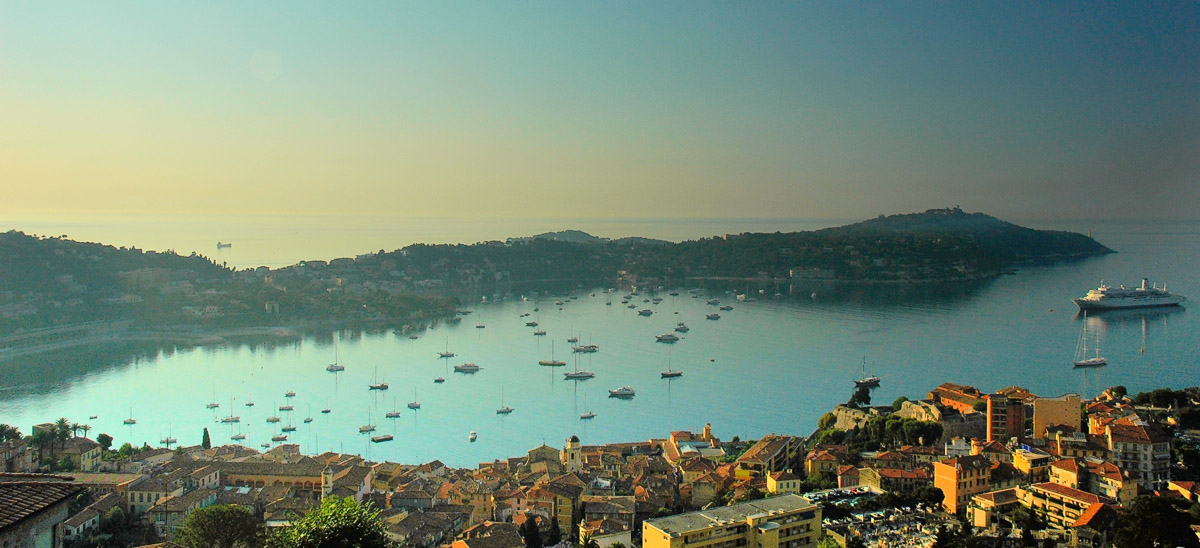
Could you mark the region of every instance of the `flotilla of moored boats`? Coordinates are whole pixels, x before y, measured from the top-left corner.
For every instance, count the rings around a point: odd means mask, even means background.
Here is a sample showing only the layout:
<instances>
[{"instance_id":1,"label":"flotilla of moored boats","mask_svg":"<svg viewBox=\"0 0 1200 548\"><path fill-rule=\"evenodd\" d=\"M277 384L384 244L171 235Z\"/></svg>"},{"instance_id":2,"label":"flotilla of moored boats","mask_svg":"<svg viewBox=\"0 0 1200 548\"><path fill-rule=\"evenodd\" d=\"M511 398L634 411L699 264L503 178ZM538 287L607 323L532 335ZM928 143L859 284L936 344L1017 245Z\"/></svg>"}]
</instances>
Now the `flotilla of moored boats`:
<instances>
[{"instance_id":1,"label":"flotilla of moored boats","mask_svg":"<svg viewBox=\"0 0 1200 548\"><path fill-rule=\"evenodd\" d=\"M265 418L266 422L272 424L281 424L277 433L270 438L272 442L286 442L289 433L296 432L298 428L292 422L292 413L295 407L289 401L296 396L296 391L289 390L283 395L289 402L275 407L279 412L286 412L286 421L280 415L272 415ZM679 320L672 330L655 336L656 342L673 343L682 340L679 334L687 333L691 330L685 322ZM566 339L575 354L596 353L600 348L595 344L579 344L580 337L572 335ZM580 369L577 355L575 368L562 374L566 380L584 380L597 377L595 373L586 369ZM636 388L627 385L607 390L609 398L632 399L636 394ZM372 391L380 391L389 389L388 382L379 379L377 367L367 388ZM483 368L471 361L452 367L455 373L477 373ZM666 370L660 372L660 379L671 379L682 377L683 371L672 368L669 356ZM335 359L325 367L326 371L336 373L345 371L346 367L340 363L338 349L335 345ZM539 360L539 366L565 366L566 362L555 357L553 340L549 360ZM376 431L368 409L367 423L357 427L360 434L370 434ZM515 410L505 404L502 389L501 406L495 410L495 415L509 415ZM240 417L231 413L226 416L213 419L232 425L240 422ZM371 435L370 442L377 443L391 441L395 438L391 434ZM579 414L580 421L596 418L597 412L587 409L585 393L585 410ZM437 353L440 359L456 357L455 353L449 350L448 336L445 350ZM247 433L230 431L230 439L239 442L247 439ZM414 400L406 405L411 410L421 409L422 405L416 398L416 392L414 388ZM387 419L398 419L402 413L394 408L384 414ZM656 305L665 301L662 297L642 298L642 301ZM214 410L220 407L214 394L213 400L205 405L207 409ZM655 312L649 308L636 311L639 316L651 316ZM131 413L123 422L127 425L137 424ZM526 321L525 326L539 328L539 321ZM547 335L545 329L534 329L533 334L537 336ZM479 434L472 430L467 438L473 443ZM720 315L714 313L704 315L708 320L719 319ZM303 419L304 425L313 422L310 405L309 416ZM434 383L443 384L447 379L439 376L434 379ZM168 436L162 439L163 444L176 442ZM331 409L327 407L320 410L320 414L331 414ZM621 302L626 303L638 294L634 292ZM712 305L718 305L721 301L712 299L707 302ZM720 310L732 310L732 305L720 306ZM247 400L244 405L251 408L255 403ZM876 376L873 387L879 384ZM530 313L523 313L521 317L528 317ZM871 379L861 379L857 384ZM560 307L565 301L557 301ZM484 328L481 323L475 327ZM611 304L610 297L606 304ZM264 443L265 448L271 444ZM232 409L232 397L230 403Z\"/></svg>"}]
</instances>

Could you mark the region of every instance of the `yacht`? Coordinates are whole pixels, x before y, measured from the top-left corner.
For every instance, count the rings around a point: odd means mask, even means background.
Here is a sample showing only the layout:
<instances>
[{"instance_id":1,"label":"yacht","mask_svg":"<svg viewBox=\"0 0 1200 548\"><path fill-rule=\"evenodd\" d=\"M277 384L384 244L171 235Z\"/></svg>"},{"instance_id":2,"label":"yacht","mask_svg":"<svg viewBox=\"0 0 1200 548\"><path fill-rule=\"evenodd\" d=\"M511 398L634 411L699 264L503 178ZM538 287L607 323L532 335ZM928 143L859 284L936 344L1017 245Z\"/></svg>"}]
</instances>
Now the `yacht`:
<instances>
[{"instance_id":1,"label":"yacht","mask_svg":"<svg viewBox=\"0 0 1200 548\"><path fill-rule=\"evenodd\" d=\"M387 390L389 387L388 383L382 381L378 381L374 375L372 384L369 384L369 390ZM376 372L377 374L377 367Z\"/></svg>"},{"instance_id":2,"label":"yacht","mask_svg":"<svg viewBox=\"0 0 1200 548\"><path fill-rule=\"evenodd\" d=\"M331 409L329 408L325 408L320 411L323 414L327 414L331 413Z\"/></svg>"},{"instance_id":3,"label":"yacht","mask_svg":"<svg viewBox=\"0 0 1200 548\"><path fill-rule=\"evenodd\" d=\"M475 327L478 329L482 329L486 327L484 324L477 324Z\"/></svg>"},{"instance_id":4,"label":"yacht","mask_svg":"<svg viewBox=\"0 0 1200 548\"><path fill-rule=\"evenodd\" d=\"M281 421L280 417L276 416L271 416L266 418L266 422L269 423L278 423Z\"/></svg>"},{"instance_id":5,"label":"yacht","mask_svg":"<svg viewBox=\"0 0 1200 548\"><path fill-rule=\"evenodd\" d=\"M586 411L580 415L580 419L591 419L595 417L596 415L597 414L591 411Z\"/></svg>"},{"instance_id":6,"label":"yacht","mask_svg":"<svg viewBox=\"0 0 1200 548\"><path fill-rule=\"evenodd\" d=\"M236 441L240 441L246 439L246 435L241 433L239 433L231 436L231 440Z\"/></svg>"},{"instance_id":7,"label":"yacht","mask_svg":"<svg viewBox=\"0 0 1200 548\"><path fill-rule=\"evenodd\" d=\"M281 427L281 431L284 432L294 432L298 428L291 424Z\"/></svg>"},{"instance_id":8,"label":"yacht","mask_svg":"<svg viewBox=\"0 0 1200 548\"><path fill-rule=\"evenodd\" d=\"M578 343L579 339L577 336L573 336L567 339L566 338L566 342L571 343L573 344Z\"/></svg>"},{"instance_id":9,"label":"yacht","mask_svg":"<svg viewBox=\"0 0 1200 548\"><path fill-rule=\"evenodd\" d=\"M314 419L311 417L306 417L303 421L303 423L307 424L313 422Z\"/></svg>"},{"instance_id":10,"label":"yacht","mask_svg":"<svg viewBox=\"0 0 1200 548\"><path fill-rule=\"evenodd\" d=\"M447 350L447 351L442 352L438 352L439 357L442 358L451 358L456 356L457 355L453 352Z\"/></svg>"},{"instance_id":11,"label":"yacht","mask_svg":"<svg viewBox=\"0 0 1200 548\"><path fill-rule=\"evenodd\" d=\"M1122 285L1117 288L1108 287L1102 280L1098 288L1090 290L1084 297L1072 300L1082 310L1096 310L1126 308L1170 306L1178 305L1187 300L1184 296L1168 293L1165 283L1160 289L1157 285L1151 285L1147 278L1143 278L1140 287L1129 289Z\"/></svg>"},{"instance_id":12,"label":"yacht","mask_svg":"<svg viewBox=\"0 0 1200 548\"><path fill-rule=\"evenodd\" d=\"M720 319L720 315L716 313L711 313L713 314L706 314L706 319L711 320L718 320Z\"/></svg>"},{"instance_id":13,"label":"yacht","mask_svg":"<svg viewBox=\"0 0 1200 548\"><path fill-rule=\"evenodd\" d=\"M713 298L706 301L707 304L716 306L720 304L720 303L719 299Z\"/></svg>"},{"instance_id":14,"label":"yacht","mask_svg":"<svg viewBox=\"0 0 1200 548\"><path fill-rule=\"evenodd\" d=\"M671 333L664 333L666 334L656 335L656 342L672 343L680 340L679 337Z\"/></svg>"},{"instance_id":15,"label":"yacht","mask_svg":"<svg viewBox=\"0 0 1200 548\"><path fill-rule=\"evenodd\" d=\"M578 346L573 347L573 352L578 353L593 353L598 351L598 345L590 344L586 345Z\"/></svg>"},{"instance_id":16,"label":"yacht","mask_svg":"<svg viewBox=\"0 0 1200 548\"><path fill-rule=\"evenodd\" d=\"M552 345L551 360L544 360L538 361L539 365L546 366L565 366L567 362L560 360L554 359L554 343L552 340Z\"/></svg>"},{"instance_id":17,"label":"yacht","mask_svg":"<svg viewBox=\"0 0 1200 548\"><path fill-rule=\"evenodd\" d=\"M542 330L537 330L533 332L534 337L535 336L544 336L546 335L546 331Z\"/></svg>"},{"instance_id":18,"label":"yacht","mask_svg":"<svg viewBox=\"0 0 1200 548\"><path fill-rule=\"evenodd\" d=\"M642 316L647 316L647 317L653 314L653 311L649 309L638 310L638 314Z\"/></svg>"},{"instance_id":19,"label":"yacht","mask_svg":"<svg viewBox=\"0 0 1200 548\"><path fill-rule=\"evenodd\" d=\"M410 409L417 410L421 408L421 404L416 398L416 390L414 387L414 401L408 403L407 406Z\"/></svg>"},{"instance_id":20,"label":"yacht","mask_svg":"<svg viewBox=\"0 0 1200 548\"><path fill-rule=\"evenodd\" d=\"M668 368L669 369L660 373L661 378L674 378L681 377L683 373L681 370L675 370Z\"/></svg>"},{"instance_id":21,"label":"yacht","mask_svg":"<svg viewBox=\"0 0 1200 548\"><path fill-rule=\"evenodd\" d=\"M1088 320L1085 310L1080 335L1073 364L1076 367L1097 367L1107 365L1107 359L1100 355L1100 350L1099 337L1097 336L1093 349L1094 355L1089 357L1088 340L1089 336L1088 329Z\"/></svg>"},{"instance_id":22,"label":"yacht","mask_svg":"<svg viewBox=\"0 0 1200 548\"><path fill-rule=\"evenodd\" d=\"M609 390L609 397L626 398L631 398L635 395L635 391L633 387L629 386L624 386L624 387Z\"/></svg>"},{"instance_id":23,"label":"yacht","mask_svg":"<svg viewBox=\"0 0 1200 548\"><path fill-rule=\"evenodd\" d=\"M505 415L510 414L514 409L504 404L504 391L502 386L502 403L501 407L496 410L496 414L501 415Z\"/></svg>"},{"instance_id":24,"label":"yacht","mask_svg":"<svg viewBox=\"0 0 1200 548\"><path fill-rule=\"evenodd\" d=\"M725 311L729 311L733 310L733 306L731 305L723 305L719 307L719 310Z\"/></svg>"},{"instance_id":25,"label":"yacht","mask_svg":"<svg viewBox=\"0 0 1200 548\"><path fill-rule=\"evenodd\" d=\"M676 332L687 333L691 329L683 322L679 322L674 329Z\"/></svg>"},{"instance_id":26,"label":"yacht","mask_svg":"<svg viewBox=\"0 0 1200 548\"><path fill-rule=\"evenodd\" d=\"M231 415L221 418L220 423L240 423L240 417L238 416Z\"/></svg>"},{"instance_id":27,"label":"yacht","mask_svg":"<svg viewBox=\"0 0 1200 548\"><path fill-rule=\"evenodd\" d=\"M475 373L479 371L481 367L473 363L463 363L465 364L458 365L454 367L454 372L465 373Z\"/></svg>"},{"instance_id":28,"label":"yacht","mask_svg":"<svg viewBox=\"0 0 1200 548\"><path fill-rule=\"evenodd\" d=\"M445 381L446 380L442 377L436 377L434 380L435 383L444 383Z\"/></svg>"},{"instance_id":29,"label":"yacht","mask_svg":"<svg viewBox=\"0 0 1200 548\"><path fill-rule=\"evenodd\" d=\"M345 370L345 367L341 365L336 363L332 363L327 366L326 370L330 372L340 372Z\"/></svg>"},{"instance_id":30,"label":"yacht","mask_svg":"<svg viewBox=\"0 0 1200 548\"><path fill-rule=\"evenodd\" d=\"M366 424L368 425L363 425L359 427L359 431L360 433L364 433L371 432L375 430L375 426L370 424Z\"/></svg>"},{"instance_id":31,"label":"yacht","mask_svg":"<svg viewBox=\"0 0 1200 548\"><path fill-rule=\"evenodd\" d=\"M474 431L470 431L469 434L469 441L472 442L476 441L477 437L477 433Z\"/></svg>"},{"instance_id":32,"label":"yacht","mask_svg":"<svg viewBox=\"0 0 1200 548\"><path fill-rule=\"evenodd\" d=\"M292 398L296 396L296 393L293 391L289 391L285 393L285 397L288 398Z\"/></svg>"},{"instance_id":33,"label":"yacht","mask_svg":"<svg viewBox=\"0 0 1200 548\"><path fill-rule=\"evenodd\" d=\"M284 434L274 436L270 439L274 442L280 442L287 441L288 437L288 436Z\"/></svg>"},{"instance_id":34,"label":"yacht","mask_svg":"<svg viewBox=\"0 0 1200 548\"><path fill-rule=\"evenodd\" d=\"M565 379L570 380L580 380L594 378L595 374L588 370L577 370L573 371L564 373Z\"/></svg>"},{"instance_id":35,"label":"yacht","mask_svg":"<svg viewBox=\"0 0 1200 548\"><path fill-rule=\"evenodd\" d=\"M527 322L524 324L528 327L536 327L539 325L538 322L534 321L529 321L531 322Z\"/></svg>"},{"instance_id":36,"label":"yacht","mask_svg":"<svg viewBox=\"0 0 1200 548\"><path fill-rule=\"evenodd\" d=\"M870 376L866 376L865 368L866 362L864 357L861 367L861 373L862 377L859 379L854 381L856 387L876 388L880 385L881 379L873 374Z\"/></svg>"},{"instance_id":37,"label":"yacht","mask_svg":"<svg viewBox=\"0 0 1200 548\"><path fill-rule=\"evenodd\" d=\"M285 405L283 406L279 406L278 410L281 411L294 411L294 406L290 405Z\"/></svg>"}]
</instances>

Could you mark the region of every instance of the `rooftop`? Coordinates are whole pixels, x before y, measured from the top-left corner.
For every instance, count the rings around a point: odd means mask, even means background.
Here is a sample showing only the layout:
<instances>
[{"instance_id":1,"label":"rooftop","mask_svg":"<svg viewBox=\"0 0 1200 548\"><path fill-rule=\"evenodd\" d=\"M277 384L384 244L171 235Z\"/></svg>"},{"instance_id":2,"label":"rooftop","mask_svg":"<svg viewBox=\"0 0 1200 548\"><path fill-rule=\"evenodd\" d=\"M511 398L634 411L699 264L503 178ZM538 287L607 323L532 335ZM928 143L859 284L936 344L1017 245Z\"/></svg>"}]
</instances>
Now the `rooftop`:
<instances>
[{"instance_id":1,"label":"rooftop","mask_svg":"<svg viewBox=\"0 0 1200 548\"><path fill-rule=\"evenodd\" d=\"M730 506L720 507L649 520L644 523L671 535L675 535L695 530L746 522L752 516L771 516L791 512L806 510L816 510L817 506L805 498L792 493L780 496L767 498Z\"/></svg>"},{"instance_id":2,"label":"rooftop","mask_svg":"<svg viewBox=\"0 0 1200 548\"><path fill-rule=\"evenodd\" d=\"M50 481L0 481L0 532L35 514L53 506L67 501L83 488L69 483Z\"/></svg>"}]
</instances>

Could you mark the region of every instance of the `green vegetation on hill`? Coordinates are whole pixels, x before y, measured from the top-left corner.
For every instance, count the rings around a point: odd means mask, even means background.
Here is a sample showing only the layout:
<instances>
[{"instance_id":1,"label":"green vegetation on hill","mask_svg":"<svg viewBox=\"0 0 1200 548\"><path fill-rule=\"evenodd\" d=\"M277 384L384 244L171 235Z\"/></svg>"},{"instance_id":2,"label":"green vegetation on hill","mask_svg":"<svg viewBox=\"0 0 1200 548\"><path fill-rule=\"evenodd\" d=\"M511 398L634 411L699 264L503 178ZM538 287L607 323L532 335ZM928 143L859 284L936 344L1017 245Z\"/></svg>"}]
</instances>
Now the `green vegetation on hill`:
<instances>
[{"instance_id":1,"label":"green vegetation on hill","mask_svg":"<svg viewBox=\"0 0 1200 548\"><path fill-rule=\"evenodd\" d=\"M979 213L967 214L956 208L880 218L840 227L808 232L729 235L676 243L640 238L606 239L573 230L471 245L412 245L397 251L326 261L309 261L281 269L230 270L200 255L185 256L77 242L58 237L36 237L13 231L0 235L0 336L22 328L63 326L90 320L128 320L133 329L221 329L281 325L421 325L452 314L456 301L448 295L507 293L513 284L678 285L712 279L883 281L898 282L976 279L992 276L1018 262L1072 259L1111 251L1090 238L1077 234L1026 229Z\"/></svg>"}]
</instances>

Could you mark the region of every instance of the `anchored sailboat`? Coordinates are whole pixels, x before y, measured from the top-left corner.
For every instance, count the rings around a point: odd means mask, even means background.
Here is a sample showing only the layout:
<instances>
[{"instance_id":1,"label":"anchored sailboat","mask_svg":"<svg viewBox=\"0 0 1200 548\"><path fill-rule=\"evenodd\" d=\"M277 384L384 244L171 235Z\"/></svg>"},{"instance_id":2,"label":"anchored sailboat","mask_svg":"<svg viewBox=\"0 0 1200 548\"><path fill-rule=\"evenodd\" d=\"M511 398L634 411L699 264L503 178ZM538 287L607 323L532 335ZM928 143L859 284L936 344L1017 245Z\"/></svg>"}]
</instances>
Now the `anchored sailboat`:
<instances>
[{"instance_id":1,"label":"anchored sailboat","mask_svg":"<svg viewBox=\"0 0 1200 548\"><path fill-rule=\"evenodd\" d=\"M1086 311L1084 313L1081 331L1073 364L1076 367L1095 367L1107 365L1107 359L1100 355L1099 340L1099 336L1097 335L1094 347L1094 356L1089 357L1088 340L1088 323Z\"/></svg>"}]
</instances>

